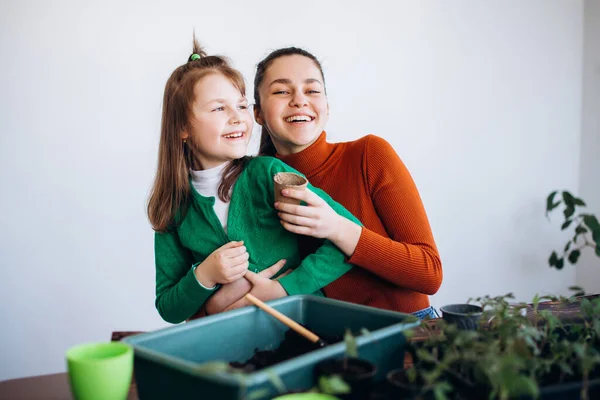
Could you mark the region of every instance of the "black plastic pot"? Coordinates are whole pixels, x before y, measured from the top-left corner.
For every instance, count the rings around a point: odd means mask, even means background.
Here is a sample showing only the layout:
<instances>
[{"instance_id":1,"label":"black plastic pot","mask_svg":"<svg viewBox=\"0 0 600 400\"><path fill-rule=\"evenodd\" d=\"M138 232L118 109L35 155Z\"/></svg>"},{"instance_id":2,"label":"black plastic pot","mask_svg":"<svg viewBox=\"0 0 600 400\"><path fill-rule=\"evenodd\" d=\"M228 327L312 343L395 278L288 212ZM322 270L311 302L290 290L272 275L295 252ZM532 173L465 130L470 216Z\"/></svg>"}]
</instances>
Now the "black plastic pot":
<instances>
[{"instance_id":1,"label":"black plastic pot","mask_svg":"<svg viewBox=\"0 0 600 400\"><path fill-rule=\"evenodd\" d=\"M473 330L477 329L483 311L482 307L469 304L454 304L450 305L447 305L440 308L442 312L442 318L450 324L456 325L459 329L468 330Z\"/></svg>"},{"instance_id":2,"label":"black plastic pot","mask_svg":"<svg viewBox=\"0 0 600 400\"><path fill-rule=\"evenodd\" d=\"M391 371L386 375L386 379L388 383L390 395L391 395L395 398L402 399L406 398L411 399L417 395L419 391L418 384L411 384L407 377L404 369L396 369Z\"/></svg>"},{"instance_id":3,"label":"black plastic pot","mask_svg":"<svg viewBox=\"0 0 600 400\"><path fill-rule=\"evenodd\" d=\"M330 359L322 361L315 366L315 373L317 380L322 376L327 376L338 375L351 387L351 393L342 395L335 396L343 400L363 400L368 398L372 388L374 378L377 372L377 367L372 363L366 360L357 358L347 358L345 359Z\"/></svg>"}]
</instances>

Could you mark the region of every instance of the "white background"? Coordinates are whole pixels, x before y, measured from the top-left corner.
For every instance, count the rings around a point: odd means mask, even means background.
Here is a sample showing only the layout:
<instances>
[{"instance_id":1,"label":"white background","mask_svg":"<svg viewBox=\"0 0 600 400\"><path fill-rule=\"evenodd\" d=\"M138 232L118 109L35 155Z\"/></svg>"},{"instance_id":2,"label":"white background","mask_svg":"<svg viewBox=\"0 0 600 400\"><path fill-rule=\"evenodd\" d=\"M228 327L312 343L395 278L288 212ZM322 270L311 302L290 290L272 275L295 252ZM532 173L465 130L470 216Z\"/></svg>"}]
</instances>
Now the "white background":
<instances>
[{"instance_id":1,"label":"white background","mask_svg":"<svg viewBox=\"0 0 600 400\"><path fill-rule=\"evenodd\" d=\"M331 109L328 137L330 141L348 141L372 132L390 141L413 174L426 207L443 262L444 285L431 301L435 306L464 301L473 296L514 292L519 300L530 300L535 293L567 294L581 267L579 281L590 291L600 291L599 259L589 256L580 265L556 272L546 265L550 251L565 244L558 217L550 222L544 217L545 197L553 189L568 189L587 198L591 211L600 211L600 193L596 177L599 170L599 2L572 0L452 1L253 1L195 1L113 2L102 1L0 2L0 308L0 379L63 371L65 349L83 341L109 340L112 330L149 330L166 326L154 308L153 233L144 211L155 170L162 95L168 75L190 55L192 29L210 53L227 54L247 78L250 95L255 64L273 49L290 45L303 46L323 60ZM256 152L259 130L256 126L250 152Z\"/></svg>"}]
</instances>

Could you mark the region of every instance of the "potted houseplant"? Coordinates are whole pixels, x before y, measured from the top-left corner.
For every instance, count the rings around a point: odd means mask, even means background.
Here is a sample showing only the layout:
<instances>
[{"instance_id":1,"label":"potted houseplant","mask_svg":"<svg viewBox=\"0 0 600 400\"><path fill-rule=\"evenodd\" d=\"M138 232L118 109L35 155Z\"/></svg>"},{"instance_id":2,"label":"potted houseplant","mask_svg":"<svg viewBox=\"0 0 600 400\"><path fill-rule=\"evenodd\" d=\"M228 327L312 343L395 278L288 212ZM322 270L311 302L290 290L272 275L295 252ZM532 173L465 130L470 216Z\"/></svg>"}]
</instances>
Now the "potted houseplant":
<instances>
[{"instance_id":1,"label":"potted houseplant","mask_svg":"<svg viewBox=\"0 0 600 400\"><path fill-rule=\"evenodd\" d=\"M492 298L488 296L476 299L485 310L490 322L487 327L474 330L463 330L444 321L438 323L435 332L425 323L422 328L431 332L424 341L409 343L408 350L413 356L413 366L402 373L394 371L388 375L388 380L395 386L416 397L443 399L494 399L537 398L554 395L561 399L581 398L588 399L600 389L600 299L580 299L581 324L565 324L548 310L538 310L540 297L535 297L531 316L521 311L527 309L527 304L509 302L513 295ZM572 301L562 298L564 302Z\"/></svg>"},{"instance_id":2,"label":"potted houseplant","mask_svg":"<svg viewBox=\"0 0 600 400\"><path fill-rule=\"evenodd\" d=\"M344 400L359 400L366 399L371 390L373 380L377 372L377 368L375 364L365 359L359 358L356 340L353 334L348 329L344 336L344 341L346 350L343 358L333 358L324 360L315 365L315 373L319 381L320 388L330 386L329 379L334 378L340 379L348 385L335 394Z\"/></svg>"},{"instance_id":3,"label":"potted houseplant","mask_svg":"<svg viewBox=\"0 0 600 400\"><path fill-rule=\"evenodd\" d=\"M600 224L597 218L594 214L583 212L582 209L586 207L586 203L581 199L574 196L569 191L554 191L548 195L546 202L546 215L547 217L558 209L562 204L563 212L563 221L561 225L561 230L566 230L570 228L574 235L567 241L562 251L553 251L548 260L550 266L559 269L563 268L566 260L573 265L577 263L583 250L587 248L593 249L596 255L600 258Z\"/></svg>"}]
</instances>

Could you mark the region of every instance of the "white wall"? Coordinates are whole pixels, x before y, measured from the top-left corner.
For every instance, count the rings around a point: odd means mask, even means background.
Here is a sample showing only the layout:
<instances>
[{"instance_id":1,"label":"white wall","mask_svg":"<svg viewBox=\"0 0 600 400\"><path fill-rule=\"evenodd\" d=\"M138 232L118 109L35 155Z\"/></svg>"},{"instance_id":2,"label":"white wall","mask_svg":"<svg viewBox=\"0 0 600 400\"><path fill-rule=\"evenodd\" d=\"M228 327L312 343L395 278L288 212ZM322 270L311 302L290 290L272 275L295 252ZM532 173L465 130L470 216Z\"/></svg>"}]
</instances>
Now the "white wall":
<instances>
[{"instance_id":1,"label":"white wall","mask_svg":"<svg viewBox=\"0 0 600 400\"><path fill-rule=\"evenodd\" d=\"M594 0L585 0L584 52L583 79L583 103L581 148L580 187L581 196L586 200L589 211L600 217L600 81L600 1ZM600 292L600 259L595 254L593 249L587 248L577 266L576 273L577 284L585 288L587 292L594 293Z\"/></svg>"},{"instance_id":2,"label":"white wall","mask_svg":"<svg viewBox=\"0 0 600 400\"><path fill-rule=\"evenodd\" d=\"M153 233L145 216L145 204L155 167L162 94L168 74L189 57L192 28L210 51L229 55L251 83L255 64L272 49L289 45L304 46L323 58L331 104L330 141L345 141L373 132L391 142L412 172L423 197L444 264L445 276L442 288L432 301L437 306L479 295L515 292L520 300L530 300L535 293L563 293L576 280L573 268L558 272L547 268L547 255L563 241L556 226L544 218L544 198L554 188L578 189L582 90L583 2L574 0L378 2L368 6L359 1L237 2L176 1L113 3L105 1L13 2L0 5L0 188L1 303L0 379L64 370L63 353L69 346L85 341L108 340L112 330L147 330L165 326L154 309Z\"/></svg>"}]
</instances>

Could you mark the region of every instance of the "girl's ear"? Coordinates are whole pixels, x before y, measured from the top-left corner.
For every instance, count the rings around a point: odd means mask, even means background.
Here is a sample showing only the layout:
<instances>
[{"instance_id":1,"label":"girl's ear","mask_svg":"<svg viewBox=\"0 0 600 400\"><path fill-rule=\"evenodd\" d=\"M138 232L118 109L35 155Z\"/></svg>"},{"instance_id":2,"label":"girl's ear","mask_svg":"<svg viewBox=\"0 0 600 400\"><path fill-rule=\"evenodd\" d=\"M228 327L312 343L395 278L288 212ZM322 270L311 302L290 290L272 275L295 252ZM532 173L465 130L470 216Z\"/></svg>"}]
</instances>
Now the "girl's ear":
<instances>
[{"instance_id":1,"label":"girl's ear","mask_svg":"<svg viewBox=\"0 0 600 400\"><path fill-rule=\"evenodd\" d=\"M264 125L264 119L262 118L262 114L260 111L260 109L255 106L253 109L254 113L255 121L256 119L257 124L262 125L260 126Z\"/></svg>"},{"instance_id":2,"label":"girl's ear","mask_svg":"<svg viewBox=\"0 0 600 400\"><path fill-rule=\"evenodd\" d=\"M188 139L189 135L187 131L183 131L180 135L180 137L184 142Z\"/></svg>"}]
</instances>

